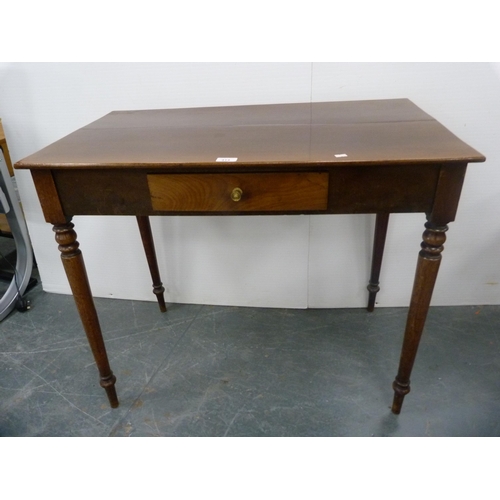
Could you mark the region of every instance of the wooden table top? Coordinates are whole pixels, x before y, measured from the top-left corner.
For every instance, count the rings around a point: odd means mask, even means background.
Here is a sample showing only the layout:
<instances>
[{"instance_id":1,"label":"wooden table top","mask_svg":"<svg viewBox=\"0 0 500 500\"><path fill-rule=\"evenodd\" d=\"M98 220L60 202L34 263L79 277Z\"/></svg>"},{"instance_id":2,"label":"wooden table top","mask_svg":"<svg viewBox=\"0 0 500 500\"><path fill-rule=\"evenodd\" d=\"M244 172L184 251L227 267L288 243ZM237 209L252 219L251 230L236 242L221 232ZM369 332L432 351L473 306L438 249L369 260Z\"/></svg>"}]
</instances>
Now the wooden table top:
<instances>
[{"instance_id":1,"label":"wooden table top","mask_svg":"<svg viewBox=\"0 0 500 500\"><path fill-rule=\"evenodd\" d=\"M407 99L383 100L328 102L131 111L114 111L59 140L16 164L16 168L42 169L47 168L159 168L200 165L206 167L237 167L248 165L284 164L317 165L373 165L403 163L454 162L482 162L485 157L458 138L433 118Z\"/></svg>"}]
</instances>

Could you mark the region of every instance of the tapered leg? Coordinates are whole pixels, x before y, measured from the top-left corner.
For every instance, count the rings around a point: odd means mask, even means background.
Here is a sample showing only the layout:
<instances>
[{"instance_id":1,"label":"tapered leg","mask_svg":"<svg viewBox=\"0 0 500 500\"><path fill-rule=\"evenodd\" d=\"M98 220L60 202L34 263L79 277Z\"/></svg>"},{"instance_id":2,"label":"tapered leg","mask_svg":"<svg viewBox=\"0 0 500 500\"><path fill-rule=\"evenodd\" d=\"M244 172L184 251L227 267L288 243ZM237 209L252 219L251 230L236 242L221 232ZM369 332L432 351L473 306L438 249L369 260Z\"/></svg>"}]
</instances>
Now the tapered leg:
<instances>
[{"instance_id":1,"label":"tapered leg","mask_svg":"<svg viewBox=\"0 0 500 500\"><path fill-rule=\"evenodd\" d=\"M392 412L396 414L400 413L404 398L410 391L410 377L429 308L430 303L441 260L441 254L446 238L447 225L437 226L427 221L419 255L410 305L405 332L398 373L393 384L393 388L395 392L392 408Z\"/></svg>"},{"instance_id":2,"label":"tapered leg","mask_svg":"<svg viewBox=\"0 0 500 500\"><path fill-rule=\"evenodd\" d=\"M116 378L111 370L108 359L96 310L94 304L83 258L72 222L54 225L55 238L59 246L62 260L75 301L78 310L100 375L100 384L105 390L112 408L116 408L119 404L115 387Z\"/></svg>"},{"instance_id":3,"label":"tapered leg","mask_svg":"<svg viewBox=\"0 0 500 500\"><path fill-rule=\"evenodd\" d=\"M156 255L152 233L149 218L148 216L137 216L137 220L147 260L153 283L153 293L156 295L159 306L161 312L166 312L167 308L165 303L164 294L165 290L161 281Z\"/></svg>"},{"instance_id":4,"label":"tapered leg","mask_svg":"<svg viewBox=\"0 0 500 500\"><path fill-rule=\"evenodd\" d=\"M386 237L389 218L389 213L379 213L376 217L376 222L372 258L371 273L369 283L367 287L369 295L367 310L371 312L374 310L376 295L380 289L379 284L379 279L383 255Z\"/></svg>"}]
</instances>

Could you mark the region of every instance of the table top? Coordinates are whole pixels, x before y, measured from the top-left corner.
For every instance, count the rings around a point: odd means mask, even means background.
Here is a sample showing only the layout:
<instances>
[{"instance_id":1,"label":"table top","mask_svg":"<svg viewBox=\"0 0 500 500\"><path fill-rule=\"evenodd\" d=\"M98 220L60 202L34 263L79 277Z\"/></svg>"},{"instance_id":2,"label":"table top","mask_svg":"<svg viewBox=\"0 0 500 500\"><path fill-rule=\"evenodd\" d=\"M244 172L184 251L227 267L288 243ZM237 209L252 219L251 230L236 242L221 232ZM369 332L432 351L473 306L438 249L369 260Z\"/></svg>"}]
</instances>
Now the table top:
<instances>
[{"instance_id":1,"label":"table top","mask_svg":"<svg viewBox=\"0 0 500 500\"><path fill-rule=\"evenodd\" d=\"M485 157L462 141L433 118L407 99L348 101L194 108L157 110L114 111L59 140L16 164L16 168L42 169L73 168L163 168L195 165L210 168L239 167L260 165L299 164L304 167L318 165L379 165L408 163L481 162Z\"/></svg>"}]
</instances>

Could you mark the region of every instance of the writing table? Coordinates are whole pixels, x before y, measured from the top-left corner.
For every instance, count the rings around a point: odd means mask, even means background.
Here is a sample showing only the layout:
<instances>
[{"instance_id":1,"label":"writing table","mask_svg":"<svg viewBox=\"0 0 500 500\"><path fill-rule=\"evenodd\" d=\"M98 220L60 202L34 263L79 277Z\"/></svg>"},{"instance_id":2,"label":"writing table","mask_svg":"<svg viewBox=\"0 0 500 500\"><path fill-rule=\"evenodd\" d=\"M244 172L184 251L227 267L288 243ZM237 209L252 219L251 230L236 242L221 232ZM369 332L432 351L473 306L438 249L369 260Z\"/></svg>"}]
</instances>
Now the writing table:
<instances>
[{"instance_id":1,"label":"writing table","mask_svg":"<svg viewBox=\"0 0 500 500\"><path fill-rule=\"evenodd\" d=\"M46 221L52 224L64 266L100 375L100 384L105 389L111 406L118 407L114 376L110 367L82 256L72 220L75 215L129 215L137 217L156 296L162 311L166 309L149 220L152 215L256 215L299 214L377 214L367 310L374 309L389 213L418 212L427 214L419 255L398 372L393 384L394 396L392 411L399 414L405 396L410 390L410 377L429 306L449 223L454 220L468 163L485 161L484 157L407 99L369 101L310 103L113 112L63 138L16 164L17 169L30 169Z\"/></svg>"}]
</instances>

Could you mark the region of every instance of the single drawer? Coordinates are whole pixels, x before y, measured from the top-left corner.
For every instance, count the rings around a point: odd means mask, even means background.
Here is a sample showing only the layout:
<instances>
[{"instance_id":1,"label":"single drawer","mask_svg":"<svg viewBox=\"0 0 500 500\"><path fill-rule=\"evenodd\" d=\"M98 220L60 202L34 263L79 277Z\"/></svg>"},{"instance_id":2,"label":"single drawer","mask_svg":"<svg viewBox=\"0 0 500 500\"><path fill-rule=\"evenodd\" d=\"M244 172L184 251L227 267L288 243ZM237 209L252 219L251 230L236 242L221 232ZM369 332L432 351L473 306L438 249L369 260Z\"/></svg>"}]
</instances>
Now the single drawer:
<instances>
[{"instance_id":1,"label":"single drawer","mask_svg":"<svg viewBox=\"0 0 500 500\"><path fill-rule=\"evenodd\" d=\"M328 172L289 172L287 173L241 173L207 174L151 174L147 176L153 210L169 212L293 212L326 210L328 205Z\"/></svg>"}]
</instances>

